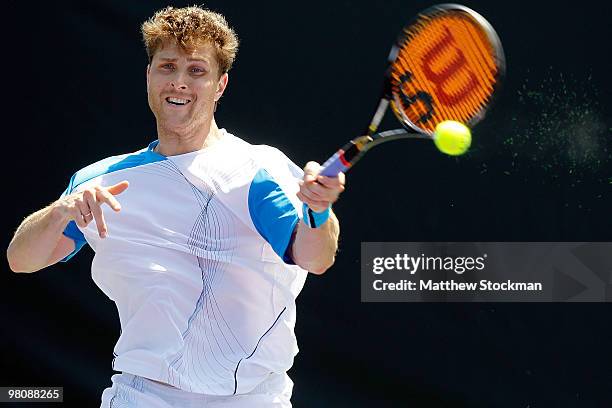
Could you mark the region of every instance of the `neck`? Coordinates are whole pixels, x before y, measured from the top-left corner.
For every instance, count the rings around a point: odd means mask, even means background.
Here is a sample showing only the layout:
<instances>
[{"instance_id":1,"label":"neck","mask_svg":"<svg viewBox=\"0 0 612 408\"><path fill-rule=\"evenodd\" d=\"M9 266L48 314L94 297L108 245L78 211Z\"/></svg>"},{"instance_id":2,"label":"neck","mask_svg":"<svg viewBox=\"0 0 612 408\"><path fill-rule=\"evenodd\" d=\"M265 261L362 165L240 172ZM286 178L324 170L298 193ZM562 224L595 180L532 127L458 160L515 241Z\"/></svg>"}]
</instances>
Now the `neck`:
<instances>
[{"instance_id":1,"label":"neck","mask_svg":"<svg viewBox=\"0 0 612 408\"><path fill-rule=\"evenodd\" d=\"M211 146L219 140L219 130L214 119L212 119L209 125L205 128L201 128L196 131L179 132L167 129L162 126L158 123L157 128L159 143L156 147L155 151L165 156L173 156L197 151Z\"/></svg>"}]
</instances>

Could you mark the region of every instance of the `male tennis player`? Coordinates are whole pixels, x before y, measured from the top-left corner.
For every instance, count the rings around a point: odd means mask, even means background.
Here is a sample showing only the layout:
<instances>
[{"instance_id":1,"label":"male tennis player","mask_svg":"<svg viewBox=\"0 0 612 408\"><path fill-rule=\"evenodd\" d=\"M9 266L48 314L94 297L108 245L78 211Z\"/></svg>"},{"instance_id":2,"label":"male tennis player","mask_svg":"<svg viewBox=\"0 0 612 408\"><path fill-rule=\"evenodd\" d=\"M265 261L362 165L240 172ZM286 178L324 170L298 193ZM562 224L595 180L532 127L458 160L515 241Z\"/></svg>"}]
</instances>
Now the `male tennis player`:
<instances>
[{"instance_id":1,"label":"male tennis player","mask_svg":"<svg viewBox=\"0 0 612 408\"><path fill-rule=\"evenodd\" d=\"M239 45L235 34L220 14L196 7L160 10L141 26L150 62L146 72L149 105L156 118L158 139L142 150L105 159L76 172L60 199L25 219L18 229L7 251L11 268L18 272L34 272L57 262L69 260L86 242L96 251L91 273L95 282L117 305L122 330L114 351L113 369L122 373L112 376L112 386L102 393L102 407L289 407L293 383L286 374L298 349L294 335L295 299L304 283L308 271L321 274L333 264L340 226L329 208L344 188L343 174L336 178L317 177L319 166L311 161L303 172L284 155L272 147L251 145L217 126L214 117L215 106L227 87L228 75Z\"/></svg>"}]
</instances>

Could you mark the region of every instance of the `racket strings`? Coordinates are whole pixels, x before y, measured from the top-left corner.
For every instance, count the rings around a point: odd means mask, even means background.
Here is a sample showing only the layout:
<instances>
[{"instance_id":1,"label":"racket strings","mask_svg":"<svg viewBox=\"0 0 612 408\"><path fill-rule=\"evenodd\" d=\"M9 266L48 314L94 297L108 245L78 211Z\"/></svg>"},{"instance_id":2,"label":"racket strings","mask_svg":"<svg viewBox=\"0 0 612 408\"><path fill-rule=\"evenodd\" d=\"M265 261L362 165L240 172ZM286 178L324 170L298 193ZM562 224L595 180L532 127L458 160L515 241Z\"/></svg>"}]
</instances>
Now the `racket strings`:
<instances>
[{"instance_id":1,"label":"racket strings","mask_svg":"<svg viewBox=\"0 0 612 408\"><path fill-rule=\"evenodd\" d=\"M446 12L440 15L423 15L405 31L395 60L391 67L390 76L393 98L392 107L398 117L405 122L412 123L426 131L433 132L436 123L449 119L469 123L483 112L492 98L499 73L496 59L497 53L486 32L477 21L467 14L460 11Z\"/></svg>"},{"instance_id":2,"label":"racket strings","mask_svg":"<svg viewBox=\"0 0 612 408\"><path fill-rule=\"evenodd\" d=\"M465 57L461 54L446 51L448 39L451 38L448 32L440 32L436 26L430 26L428 32L437 34L436 36L428 35L427 40L433 39L438 40L432 44L422 41L418 44L427 51L419 50L426 62L419 67L404 57L413 53L409 52L400 53L399 57L413 74L416 78L412 92L417 92L417 88L423 90L432 97L440 108L432 112L436 123L442 120L441 114L446 118L453 117L466 122L469 118L471 112L465 110L462 106L455 103L459 97L464 99L469 96L467 85L475 89L477 80L471 71L467 71L470 75L467 79L465 74L458 71L457 75L451 76L452 70L457 70L458 66L465 63ZM449 78L443 83L435 84L427 81L434 71L437 78ZM445 88L455 89L454 93L446 93ZM469 103L473 106L474 102L472 99ZM418 78L422 75L427 78ZM405 82L400 84L404 86Z\"/></svg>"}]
</instances>

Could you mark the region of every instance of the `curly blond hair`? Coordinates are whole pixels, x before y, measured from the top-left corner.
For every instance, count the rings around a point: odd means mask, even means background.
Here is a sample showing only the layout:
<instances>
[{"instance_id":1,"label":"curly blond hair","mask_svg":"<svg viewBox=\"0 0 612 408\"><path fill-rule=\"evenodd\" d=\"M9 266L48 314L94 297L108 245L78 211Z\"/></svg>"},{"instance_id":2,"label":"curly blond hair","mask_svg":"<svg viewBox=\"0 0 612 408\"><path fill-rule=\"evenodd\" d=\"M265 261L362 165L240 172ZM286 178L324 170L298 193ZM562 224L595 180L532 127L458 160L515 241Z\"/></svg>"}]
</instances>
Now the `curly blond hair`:
<instances>
[{"instance_id":1,"label":"curly blond hair","mask_svg":"<svg viewBox=\"0 0 612 408\"><path fill-rule=\"evenodd\" d=\"M158 11L149 19L143 23L141 29L146 49L150 62L158 49L168 42L175 41L184 51L189 52L206 43L210 43L214 46L221 73L225 73L229 71L235 59L238 48L239 42L235 32L227 23L225 17L218 13L196 6L180 8L167 7Z\"/></svg>"}]
</instances>

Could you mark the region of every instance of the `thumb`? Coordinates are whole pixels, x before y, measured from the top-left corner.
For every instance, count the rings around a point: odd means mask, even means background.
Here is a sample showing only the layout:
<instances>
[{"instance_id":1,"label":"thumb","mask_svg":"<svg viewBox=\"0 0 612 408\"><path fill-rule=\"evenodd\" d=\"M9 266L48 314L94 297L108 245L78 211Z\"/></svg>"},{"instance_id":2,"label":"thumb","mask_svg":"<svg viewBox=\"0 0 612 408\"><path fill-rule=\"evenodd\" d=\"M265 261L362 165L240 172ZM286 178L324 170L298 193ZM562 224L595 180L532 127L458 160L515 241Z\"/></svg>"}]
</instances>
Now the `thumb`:
<instances>
[{"instance_id":1,"label":"thumb","mask_svg":"<svg viewBox=\"0 0 612 408\"><path fill-rule=\"evenodd\" d=\"M107 188L107 191L114 195L116 195L120 194L128 188L129 184L130 183L126 180L123 181Z\"/></svg>"},{"instance_id":2,"label":"thumb","mask_svg":"<svg viewBox=\"0 0 612 408\"><path fill-rule=\"evenodd\" d=\"M321 165L318 163L313 161L309 161L304 168L304 171L305 179L312 180L316 179L316 177L319 173L321 169Z\"/></svg>"}]
</instances>

